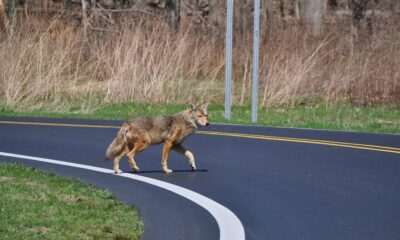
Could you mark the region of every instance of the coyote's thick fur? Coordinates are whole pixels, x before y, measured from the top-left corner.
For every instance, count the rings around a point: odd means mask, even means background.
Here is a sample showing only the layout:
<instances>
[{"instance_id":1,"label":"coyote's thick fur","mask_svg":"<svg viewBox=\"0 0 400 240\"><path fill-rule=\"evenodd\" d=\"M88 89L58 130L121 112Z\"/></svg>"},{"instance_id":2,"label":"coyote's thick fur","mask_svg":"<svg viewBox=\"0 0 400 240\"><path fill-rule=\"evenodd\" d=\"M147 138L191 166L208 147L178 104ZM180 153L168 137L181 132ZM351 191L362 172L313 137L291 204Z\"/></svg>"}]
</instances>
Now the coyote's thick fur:
<instances>
[{"instance_id":1,"label":"coyote's thick fur","mask_svg":"<svg viewBox=\"0 0 400 240\"><path fill-rule=\"evenodd\" d=\"M105 159L109 160L114 157L114 170L117 175L123 172L119 169L119 161L126 154L130 165L135 172L140 171L134 159L135 155L146 149L149 144L155 144L164 143L162 155L162 168L165 173L172 172L167 165L169 154L171 149L186 156L189 160L192 170L196 169L195 159L192 153L184 148L181 144L186 137L196 132L198 125L204 126L209 125L208 120L207 103L199 106L191 105L189 109L170 116L145 116L124 122L116 137L109 146L105 155Z\"/></svg>"}]
</instances>

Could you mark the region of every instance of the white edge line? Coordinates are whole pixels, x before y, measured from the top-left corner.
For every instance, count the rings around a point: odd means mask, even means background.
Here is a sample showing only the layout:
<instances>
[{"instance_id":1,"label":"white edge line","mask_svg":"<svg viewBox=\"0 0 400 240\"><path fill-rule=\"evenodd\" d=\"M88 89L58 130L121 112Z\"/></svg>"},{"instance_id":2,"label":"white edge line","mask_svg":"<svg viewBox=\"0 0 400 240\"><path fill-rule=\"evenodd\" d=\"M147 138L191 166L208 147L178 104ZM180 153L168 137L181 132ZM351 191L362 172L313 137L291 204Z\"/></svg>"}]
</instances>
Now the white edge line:
<instances>
[{"instance_id":1,"label":"white edge line","mask_svg":"<svg viewBox=\"0 0 400 240\"><path fill-rule=\"evenodd\" d=\"M244 228L241 222L235 214L227 208L213 200L193 191L173 184L147 177L131 174L123 173L117 176L124 177L143 182L159 187L179 195L199 205L208 211L216 220L220 231L220 240L245 240L245 235ZM62 161L44 158L10 153L0 152L1 156L30 160L72 167L110 174L114 175L114 171L107 169L88 165L73 163Z\"/></svg>"}]
</instances>

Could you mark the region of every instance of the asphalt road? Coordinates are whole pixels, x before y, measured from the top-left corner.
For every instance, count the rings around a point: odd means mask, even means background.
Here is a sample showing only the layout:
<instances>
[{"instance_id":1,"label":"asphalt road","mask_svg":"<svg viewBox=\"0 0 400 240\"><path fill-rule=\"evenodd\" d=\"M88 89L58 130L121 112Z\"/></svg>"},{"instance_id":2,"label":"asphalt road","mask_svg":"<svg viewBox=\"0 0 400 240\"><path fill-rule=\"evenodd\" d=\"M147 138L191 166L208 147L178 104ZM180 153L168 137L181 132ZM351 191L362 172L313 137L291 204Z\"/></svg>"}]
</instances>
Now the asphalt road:
<instances>
[{"instance_id":1,"label":"asphalt road","mask_svg":"<svg viewBox=\"0 0 400 240\"><path fill-rule=\"evenodd\" d=\"M223 125L211 125L189 138L182 144L195 154L198 170L192 173L185 158L172 152L168 166L175 171L171 174L161 173L161 146L152 146L135 158L142 172L138 174L187 188L214 200L232 211L244 225L246 239L319 239L380 239L391 240L400 239L400 135L353 133L349 132ZM195 203L173 193L145 183L109 174L15 158L0 156L0 161L17 162L55 172L60 175L74 177L107 189L115 193L118 199L136 206L144 221L145 227L144 239L219 239L219 229L216 221L210 213ZM78 120L0 117L0 152L12 153L60 160L111 169L113 163L103 161L104 152L118 130L115 126L120 126L122 121ZM85 126L18 124L5 121L63 124L80 124ZM132 173L125 158L121 163L121 170ZM105 127L92 128L85 125L100 125Z\"/></svg>"}]
</instances>

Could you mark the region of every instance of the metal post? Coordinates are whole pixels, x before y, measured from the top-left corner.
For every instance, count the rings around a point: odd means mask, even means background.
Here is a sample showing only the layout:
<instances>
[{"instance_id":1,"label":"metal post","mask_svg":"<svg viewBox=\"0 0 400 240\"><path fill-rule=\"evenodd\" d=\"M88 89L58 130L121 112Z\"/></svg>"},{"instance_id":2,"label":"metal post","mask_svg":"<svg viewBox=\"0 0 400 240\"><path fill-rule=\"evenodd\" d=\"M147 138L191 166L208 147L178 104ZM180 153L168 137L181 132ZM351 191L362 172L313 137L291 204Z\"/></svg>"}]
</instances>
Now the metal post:
<instances>
[{"instance_id":1,"label":"metal post","mask_svg":"<svg viewBox=\"0 0 400 240\"><path fill-rule=\"evenodd\" d=\"M252 87L252 109L251 120L253 123L257 122L258 96L258 76L259 54L259 44L260 14L260 0L254 0L254 21L253 42L253 56Z\"/></svg>"},{"instance_id":2,"label":"metal post","mask_svg":"<svg viewBox=\"0 0 400 240\"><path fill-rule=\"evenodd\" d=\"M231 118L231 79L232 57L232 43L233 21L233 0L227 0L227 9L226 30L226 55L225 88L225 118L228 120L232 119Z\"/></svg>"}]
</instances>

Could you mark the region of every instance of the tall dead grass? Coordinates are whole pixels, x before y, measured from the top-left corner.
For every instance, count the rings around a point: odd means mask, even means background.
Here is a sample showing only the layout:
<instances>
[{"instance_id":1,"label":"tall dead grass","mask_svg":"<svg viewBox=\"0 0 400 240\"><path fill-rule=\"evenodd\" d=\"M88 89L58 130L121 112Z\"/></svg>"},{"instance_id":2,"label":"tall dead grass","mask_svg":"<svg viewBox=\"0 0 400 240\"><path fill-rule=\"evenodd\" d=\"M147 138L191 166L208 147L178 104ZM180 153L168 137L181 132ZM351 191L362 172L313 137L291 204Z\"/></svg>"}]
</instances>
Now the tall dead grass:
<instances>
[{"instance_id":1,"label":"tall dead grass","mask_svg":"<svg viewBox=\"0 0 400 240\"><path fill-rule=\"evenodd\" d=\"M133 30L125 31L118 37L115 45L108 51L104 52L105 47L101 47L99 58L112 73L108 79L106 101L132 101L157 102L163 103L197 101L202 99L215 100L220 91L215 89L221 77L221 70L224 66L222 51L215 51L208 41L204 42L200 39L192 37L190 28L175 35L161 24L143 32L143 26L137 26Z\"/></svg>"},{"instance_id":2,"label":"tall dead grass","mask_svg":"<svg viewBox=\"0 0 400 240\"><path fill-rule=\"evenodd\" d=\"M80 66L75 66L75 56L76 38L69 32L63 32L56 34L49 34L45 32L29 32L29 34L23 35L15 35L1 40L0 47L0 63L1 101L6 105L12 108L21 107L25 107L32 104L38 104L50 101L54 101L59 102L63 93L74 84L81 75L75 73L80 70Z\"/></svg>"},{"instance_id":3,"label":"tall dead grass","mask_svg":"<svg viewBox=\"0 0 400 240\"><path fill-rule=\"evenodd\" d=\"M163 23L151 24L141 22L119 30L101 31L86 37L81 31L65 27L54 28L50 27L41 28L23 27L11 34L2 33L0 40L0 100L3 105L16 109L51 104L62 111L68 108L70 102L86 102L85 108L89 109L99 102L123 102L128 101L166 103L184 103L202 101L222 104L224 95L224 41L223 34L212 33L202 34L197 33L189 26L177 33L173 32ZM309 36L300 24L293 24L284 28L270 26L265 32L261 46L259 98L260 106L308 104L318 99L330 104L341 101L364 105L379 104L400 104L400 41L396 25L390 26L381 35L355 37L348 31L338 31L339 26L329 27L320 37ZM236 36L234 46L233 73L233 104L248 104L251 92L251 37Z\"/></svg>"}]
</instances>

